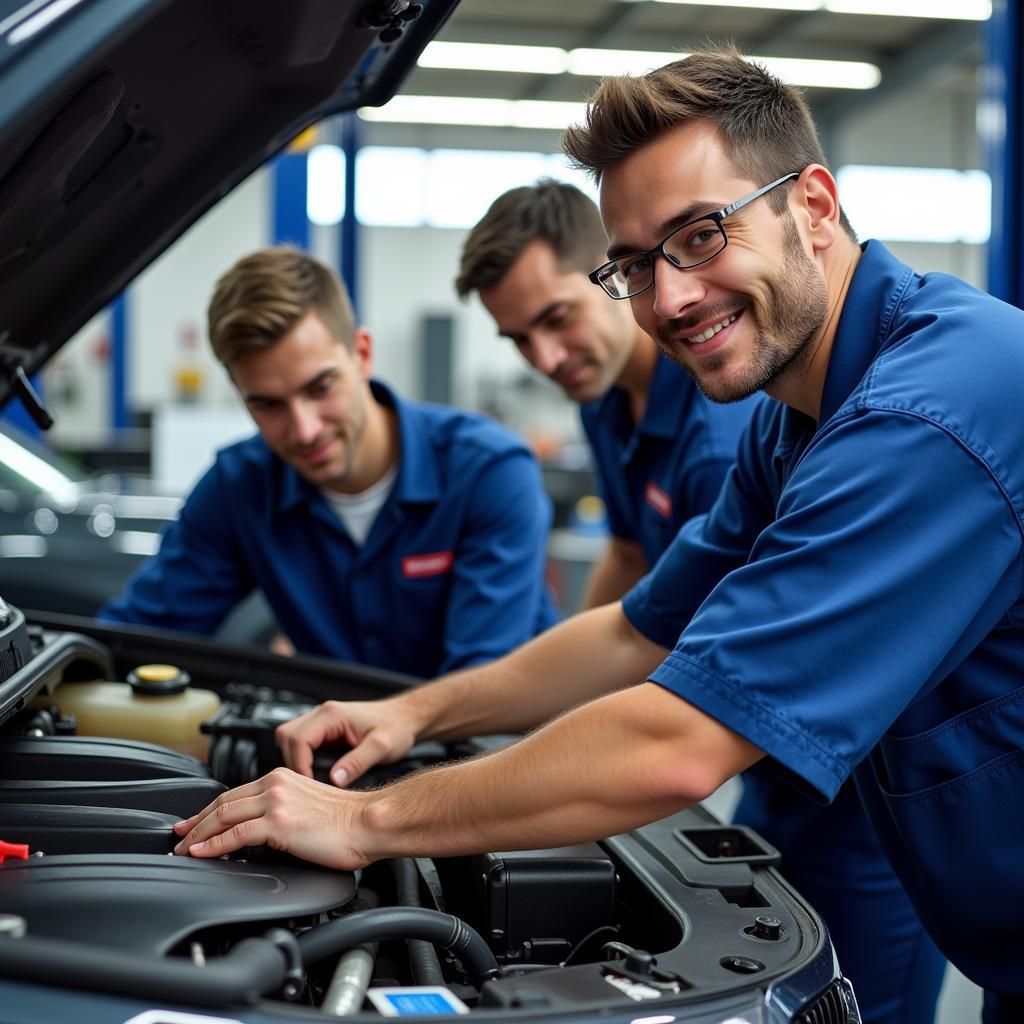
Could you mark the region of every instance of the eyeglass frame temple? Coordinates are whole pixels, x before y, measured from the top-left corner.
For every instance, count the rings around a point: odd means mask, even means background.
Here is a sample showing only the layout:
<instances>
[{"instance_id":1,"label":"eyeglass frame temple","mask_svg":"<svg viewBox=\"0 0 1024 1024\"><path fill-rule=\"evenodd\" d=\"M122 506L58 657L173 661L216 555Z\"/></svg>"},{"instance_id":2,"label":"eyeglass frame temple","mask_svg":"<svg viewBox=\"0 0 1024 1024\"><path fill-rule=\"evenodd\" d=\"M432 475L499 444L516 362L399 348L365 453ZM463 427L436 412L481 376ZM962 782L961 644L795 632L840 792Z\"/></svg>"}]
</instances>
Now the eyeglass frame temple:
<instances>
[{"instance_id":1,"label":"eyeglass frame temple","mask_svg":"<svg viewBox=\"0 0 1024 1024\"><path fill-rule=\"evenodd\" d=\"M801 172L791 172L760 188L747 196L728 205L717 212L718 218L724 219L773 189L786 182L799 177Z\"/></svg>"}]
</instances>

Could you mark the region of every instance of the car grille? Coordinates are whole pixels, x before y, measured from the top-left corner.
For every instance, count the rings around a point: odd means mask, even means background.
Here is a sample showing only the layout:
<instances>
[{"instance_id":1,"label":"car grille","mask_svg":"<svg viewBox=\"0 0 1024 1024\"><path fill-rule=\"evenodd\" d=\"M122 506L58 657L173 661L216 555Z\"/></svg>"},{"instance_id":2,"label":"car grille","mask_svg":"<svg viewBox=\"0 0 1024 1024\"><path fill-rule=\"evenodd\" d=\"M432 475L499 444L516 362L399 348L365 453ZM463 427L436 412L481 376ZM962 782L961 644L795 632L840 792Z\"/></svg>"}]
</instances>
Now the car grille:
<instances>
[{"instance_id":1,"label":"car grille","mask_svg":"<svg viewBox=\"0 0 1024 1024\"><path fill-rule=\"evenodd\" d=\"M847 1010L847 1003L841 987L841 983L837 981L830 986L807 1010L796 1019L795 1024L847 1024L849 1017Z\"/></svg>"}]
</instances>

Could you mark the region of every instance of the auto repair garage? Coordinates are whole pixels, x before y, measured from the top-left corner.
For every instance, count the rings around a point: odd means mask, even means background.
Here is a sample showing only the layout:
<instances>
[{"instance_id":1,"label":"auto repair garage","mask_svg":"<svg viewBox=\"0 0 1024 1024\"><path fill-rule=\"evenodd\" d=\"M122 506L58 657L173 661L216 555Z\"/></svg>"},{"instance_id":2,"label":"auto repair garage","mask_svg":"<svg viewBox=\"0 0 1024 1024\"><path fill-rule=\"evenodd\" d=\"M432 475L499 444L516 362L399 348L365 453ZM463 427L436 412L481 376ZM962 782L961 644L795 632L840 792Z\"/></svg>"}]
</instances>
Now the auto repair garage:
<instances>
[{"instance_id":1,"label":"auto repair garage","mask_svg":"<svg viewBox=\"0 0 1024 1024\"><path fill-rule=\"evenodd\" d=\"M1024 497L1016 371L1024 368L1019 4L996 0L565 0L255 0L0 0L0 751L0 965L0 997L14 1020L243 1021L483 1014L650 1024L958 1024L1023 1020L1019 794Z\"/></svg>"}]
</instances>

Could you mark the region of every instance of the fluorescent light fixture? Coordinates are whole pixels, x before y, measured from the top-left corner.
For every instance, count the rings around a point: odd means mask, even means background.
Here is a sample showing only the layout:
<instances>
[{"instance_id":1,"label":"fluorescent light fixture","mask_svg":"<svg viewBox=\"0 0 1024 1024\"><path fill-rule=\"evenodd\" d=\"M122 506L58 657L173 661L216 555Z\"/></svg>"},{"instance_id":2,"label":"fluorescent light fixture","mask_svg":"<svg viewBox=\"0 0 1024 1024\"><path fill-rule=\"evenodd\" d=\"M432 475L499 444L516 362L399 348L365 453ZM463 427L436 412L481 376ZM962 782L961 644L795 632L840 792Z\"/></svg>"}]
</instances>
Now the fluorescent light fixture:
<instances>
[{"instance_id":1,"label":"fluorescent light fixture","mask_svg":"<svg viewBox=\"0 0 1024 1024\"><path fill-rule=\"evenodd\" d=\"M51 496L64 506L72 506L77 498L77 488L74 482L45 461L16 443L4 434L0 434L0 461L14 472Z\"/></svg>"},{"instance_id":2,"label":"fluorescent light fixture","mask_svg":"<svg viewBox=\"0 0 1024 1024\"><path fill-rule=\"evenodd\" d=\"M991 181L988 174L980 170L960 171L951 169L890 166L846 165L837 172L837 179L842 205L856 231L863 237L873 237L888 241L985 244L989 239L991 223Z\"/></svg>"},{"instance_id":3,"label":"fluorescent light fixture","mask_svg":"<svg viewBox=\"0 0 1024 1024\"><path fill-rule=\"evenodd\" d=\"M567 55L566 50L555 47L524 45L484 44L459 42L434 42L429 43L417 62L420 67L466 70L498 71L556 75L566 71Z\"/></svg>"},{"instance_id":4,"label":"fluorescent light fixture","mask_svg":"<svg viewBox=\"0 0 1024 1024\"><path fill-rule=\"evenodd\" d=\"M822 0L659 0L659 2L692 5L747 8L752 9L768 9L806 11L812 11L822 8ZM627 0L627 2L646 2L646 0Z\"/></svg>"},{"instance_id":5,"label":"fluorescent light fixture","mask_svg":"<svg viewBox=\"0 0 1024 1024\"><path fill-rule=\"evenodd\" d=\"M748 59L761 65L784 81L794 86L840 88L864 90L876 87L882 79L878 66L869 63L848 61L767 57L755 56ZM671 62L684 58L688 54L667 52L593 49L580 48L569 53L569 69L572 74L595 76L632 74L642 74Z\"/></svg>"},{"instance_id":6,"label":"fluorescent light fixture","mask_svg":"<svg viewBox=\"0 0 1024 1024\"><path fill-rule=\"evenodd\" d=\"M865 90L877 87L881 80L881 71L876 65L863 62L792 58L756 57L752 59L761 64L770 72L788 84L807 87L841 88L859 90Z\"/></svg>"},{"instance_id":7,"label":"fluorescent light fixture","mask_svg":"<svg viewBox=\"0 0 1024 1024\"><path fill-rule=\"evenodd\" d=\"M519 101L487 98L406 95L397 96L381 108L360 108L359 115L365 120L379 122L468 125L473 126L563 129L571 123L582 120L585 110L585 103L546 101Z\"/></svg>"},{"instance_id":8,"label":"fluorescent light fixture","mask_svg":"<svg viewBox=\"0 0 1024 1024\"><path fill-rule=\"evenodd\" d=\"M990 19L992 14L991 0L826 0L823 6L828 12L864 15L897 16L903 17L983 21Z\"/></svg>"},{"instance_id":9,"label":"fluorescent light fixture","mask_svg":"<svg viewBox=\"0 0 1024 1024\"><path fill-rule=\"evenodd\" d=\"M307 215L310 222L319 225L332 225L341 222L345 211L346 162L344 153L339 147L331 145L316 145L307 154Z\"/></svg>"},{"instance_id":10,"label":"fluorescent light fixture","mask_svg":"<svg viewBox=\"0 0 1024 1024\"><path fill-rule=\"evenodd\" d=\"M936 19L986 21L992 16L992 0L656 0L656 2L692 5L795 11L823 11L861 15L895 16ZM646 0L626 0L626 2L646 2Z\"/></svg>"},{"instance_id":11,"label":"fluorescent light fixture","mask_svg":"<svg viewBox=\"0 0 1024 1024\"><path fill-rule=\"evenodd\" d=\"M504 71L556 74L567 72L576 75L597 77L620 74L641 74L686 56L686 53L672 52L578 48L569 52L548 46L508 46L493 44L451 43L430 43L419 61L421 66L459 70ZM867 89L877 86L881 78L880 70L874 64L835 60L752 57L784 81L797 86ZM537 107L533 117L546 117L546 109ZM531 126L547 127L546 123Z\"/></svg>"}]
</instances>

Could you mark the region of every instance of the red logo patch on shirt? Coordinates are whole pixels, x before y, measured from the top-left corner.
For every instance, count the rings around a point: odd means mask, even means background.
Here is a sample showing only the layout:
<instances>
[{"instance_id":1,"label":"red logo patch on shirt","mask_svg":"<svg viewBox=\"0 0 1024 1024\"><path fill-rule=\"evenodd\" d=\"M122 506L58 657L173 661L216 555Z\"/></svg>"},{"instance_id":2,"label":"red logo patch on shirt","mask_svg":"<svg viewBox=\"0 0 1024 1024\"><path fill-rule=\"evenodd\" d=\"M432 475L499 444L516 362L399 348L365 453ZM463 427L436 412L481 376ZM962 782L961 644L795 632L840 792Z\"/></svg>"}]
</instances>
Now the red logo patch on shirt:
<instances>
[{"instance_id":1,"label":"red logo patch on shirt","mask_svg":"<svg viewBox=\"0 0 1024 1024\"><path fill-rule=\"evenodd\" d=\"M672 513L672 499L667 493L652 481L648 481L645 492L645 501L657 512L665 518L670 518Z\"/></svg>"},{"instance_id":2,"label":"red logo patch on shirt","mask_svg":"<svg viewBox=\"0 0 1024 1024\"><path fill-rule=\"evenodd\" d=\"M435 576L444 574L451 570L453 562L453 550L405 557L402 561L402 570L405 577L411 579Z\"/></svg>"}]
</instances>

